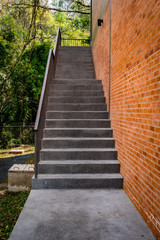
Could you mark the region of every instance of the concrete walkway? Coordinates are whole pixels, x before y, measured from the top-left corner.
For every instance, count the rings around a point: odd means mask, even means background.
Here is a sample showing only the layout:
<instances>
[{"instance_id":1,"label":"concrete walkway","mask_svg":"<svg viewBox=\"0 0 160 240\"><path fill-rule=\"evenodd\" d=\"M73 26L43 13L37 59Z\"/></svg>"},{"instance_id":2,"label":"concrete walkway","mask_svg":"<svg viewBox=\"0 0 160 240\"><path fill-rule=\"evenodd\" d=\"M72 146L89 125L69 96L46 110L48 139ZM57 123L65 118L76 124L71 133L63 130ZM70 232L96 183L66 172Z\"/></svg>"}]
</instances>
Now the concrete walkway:
<instances>
[{"instance_id":1,"label":"concrete walkway","mask_svg":"<svg viewBox=\"0 0 160 240\"><path fill-rule=\"evenodd\" d=\"M142 240L151 240L155 239L148 227L123 190L32 190L21 214L11 235L10 240Z\"/></svg>"}]
</instances>

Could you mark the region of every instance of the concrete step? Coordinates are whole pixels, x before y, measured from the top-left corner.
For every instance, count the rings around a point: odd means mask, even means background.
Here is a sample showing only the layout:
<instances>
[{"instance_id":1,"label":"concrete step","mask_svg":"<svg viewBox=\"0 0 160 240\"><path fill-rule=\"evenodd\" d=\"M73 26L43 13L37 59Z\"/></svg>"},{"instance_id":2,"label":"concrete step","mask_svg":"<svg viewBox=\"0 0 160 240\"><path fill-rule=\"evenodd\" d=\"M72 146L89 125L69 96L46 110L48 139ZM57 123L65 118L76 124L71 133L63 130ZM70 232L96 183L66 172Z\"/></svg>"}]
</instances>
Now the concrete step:
<instances>
[{"instance_id":1,"label":"concrete step","mask_svg":"<svg viewBox=\"0 0 160 240\"><path fill-rule=\"evenodd\" d=\"M92 56L92 54L88 52L89 53L85 52L87 53L78 53L76 52L72 53L62 52L64 53L59 53L58 58L58 59L62 59L63 60L67 58L71 58L75 60L76 61L79 59L86 59L86 58L93 61Z\"/></svg>"},{"instance_id":2,"label":"concrete step","mask_svg":"<svg viewBox=\"0 0 160 240\"><path fill-rule=\"evenodd\" d=\"M90 51L81 51L83 52L79 51L59 51L58 57L59 56L70 56L68 57L73 56L76 58L79 57L84 57L85 56L86 57L87 56L92 58L92 52Z\"/></svg>"},{"instance_id":3,"label":"concrete step","mask_svg":"<svg viewBox=\"0 0 160 240\"><path fill-rule=\"evenodd\" d=\"M123 180L121 175L117 173L113 174L112 173L108 174L104 173L106 174L39 174L37 179L33 178L32 183L32 189L76 189L99 188L103 188L118 189L123 188Z\"/></svg>"},{"instance_id":4,"label":"concrete step","mask_svg":"<svg viewBox=\"0 0 160 240\"><path fill-rule=\"evenodd\" d=\"M75 69L74 71L73 66L70 66L70 68L66 69L64 67L60 67L62 68L58 71L57 69L56 72L55 77L58 75L65 75L63 74L70 76L68 77L72 76L77 75L75 76L79 75L81 78L81 75L85 77L85 76L89 77L87 76L93 76L94 79L95 77L94 73L95 75L95 73L93 69L89 70L88 69L80 68L77 70ZM85 79L84 77L83 79Z\"/></svg>"},{"instance_id":5,"label":"concrete step","mask_svg":"<svg viewBox=\"0 0 160 240\"><path fill-rule=\"evenodd\" d=\"M61 51L61 49L58 54L58 56L69 55L71 55L75 57L76 58L80 57L79 56L83 57L85 55L86 56L90 56L92 59L92 51L91 51L87 49L87 50L82 51L72 50L71 51L69 50L62 51L64 50Z\"/></svg>"},{"instance_id":6,"label":"concrete step","mask_svg":"<svg viewBox=\"0 0 160 240\"><path fill-rule=\"evenodd\" d=\"M59 137L103 137L112 137L113 135L113 130L110 128L45 128L43 132L43 136L44 138Z\"/></svg>"},{"instance_id":7,"label":"concrete step","mask_svg":"<svg viewBox=\"0 0 160 240\"><path fill-rule=\"evenodd\" d=\"M63 97L59 97L49 96L48 101L49 104L56 103L64 103L62 104L69 103L73 103L71 104L76 103L80 104L84 103L86 104L89 103L87 104L95 103L93 104L97 103L95 104L102 103L100 104L104 103L103 104L105 103L105 98L103 97L77 97L79 96L75 97L77 96L65 97L67 96Z\"/></svg>"},{"instance_id":8,"label":"concrete step","mask_svg":"<svg viewBox=\"0 0 160 240\"><path fill-rule=\"evenodd\" d=\"M75 59L74 55L73 57L69 56L59 56L57 60L57 68L65 66L67 63L69 66L69 63L71 67L73 65L71 64L82 65L88 65L88 66L92 64L93 64L93 60L89 57L78 57Z\"/></svg>"},{"instance_id":9,"label":"concrete step","mask_svg":"<svg viewBox=\"0 0 160 240\"><path fill-rule=\"evenodd\" d=\"M79 97L104 97L104 93L103 90L61 90L63 91L59 90L50 90L50 91L49 95L52 96L56 96L54 97L58 96L58 97L62 96L66 97L64 96L70 96L74 97L72 96Z\"/></svg>"},{"instance_id":10,"label":"concrete step","mask_svg":"<svg viewBox=\"0 0 160 240\"><path fill-rule=\"evenodd\" d=\"M96 76L93 74L87 74L77 73L73 75L64 73L59 73L61 74L57 74L54 76L58 79L65 78L63 79L68 79L70 77L72 79L80 79L89 78L93 78Z\"/></svg>"},{"instance_id":11,"label":"concrete step","mask_svg":"<svg viewBox=\"0 0 160 240\"><path fill-rule=\"evenodd\" d=\"M56 70L56 72L60 72L58 71L64 72L68 72L68 70L71 74L76 72L79 73L77 72L85 73L90 72L88 73L93 72L94 72L94 67L92 62L91 62L87 64L84 62L79 63L75 62L71 64L69 61L68 64L58 64Z\"/></svg>"},{"instance_id":12,"label":"concrete step","mask_svg":"<svg viewBox=\"0 0 160 240\"><path fill-rule=\"evenodd\" d=\"M76 59L81 57L82 58L88 57L89 59L89 56L92 60L92 53L89 51L80 52L76 51L71 52L63 51L59 51L58 57L71 57L75 58L76 61Z\"/></svg>"},{"instance_id":13,"label":"concrete step","mask_svg":"<svg viewBox=\"0 0 160 240\"><path fill-rule=\"evenodd\" d=\"M51 103L53 104L48 104L47 110L50 111L78 111L105 111L107 109L107 105L105 104L80 104L76 103L78 104L64 103L59 104L57 103Z\"/></svg>"},{"instance_id":14,"label":"concrete step","mask_svg":"<svg viewBox=\"0 0 160 240\"><path fill-rule=\"evenodd\" d=\"M42 147L43 149L48 148L46 149L59 148L96 148L114 148L115 146L115 140L112 138L77 138L79 137L71 138L66 138L68 137L62 138L57 138L51 137L53 138L43 138L42 141Z\"/></svg>"},{"instance_id":15,"label":"concrete step","mask_svg":"<svg viewBox=\"0 0 160 240\"><path fill-rule=\"evenodd\" d=\"M45 127L48 128L62 128L62 131L65 128L98 128L109 128L110 126L110 120L108 119L46 119L45 123Z\"/></svg>"},{"instance_id":16,"label":"concrete step","mask_svg":"<svg viewBox=\"0 0 160 240\"><path fill-rule=\"evenodd\" d=\"M64 49L66 50L62 49L59 49L59 55L62 54L62 55L65 54L73 54L77 55L78 53L78 55L89 54L92 56L92 50L90 49L81 49L83 50L77 49Z\"/></svg>"},{"instance_id":17,"label":"concrete step","mask_svg":"<svg viewBox=\"0 0 160 240\"><path fill-rule=\"evenodd\" d=\"M42 174L65 174L69 173L73 174L80 173L119 173L120 171L120 163L116 160L89 160L84 161L72 160L65 161L67 160L64 160L60 161L40 161L38 165L39 173Z\"/></svg>"},{"instance_id":18,"label":"concrete step","mask_svg":"<svg viewBox=\"0 0 160 240\"><path fill-rule=\"evenodd\" d=\"M67 90L83 90L81 91L86 90L103 90L103 89L102 85L96 84L91 85L89 84L82 84L78 85L78 84L73 85L71 84L72 85L66 84L68 85L64 84L51 84L50 88L53 90L62 90L60 91ZM67 75L66 78L68 78Z\"/></svg>"},{"instance_id":19,"label":"concrete step","mask_svg":"<svg viewBox=\"0 0 160 240\"><path fill-rule=\"evenodd\" d=\"M83 57L85 56L81 57L79 55L79 57L75 59L75 57L70 56L66 57L68 56L59 56L57 60L57 68L63 68L67 63L68 65L68 66L72 67L72 65L81 66L85 66L83 65L89 66L94 64L92 59L89 57Z\"/></svg>"},{"instance_id":20,"label":"concrete step","mask_svg":"<svg viewBox=\"0 0 160 240\"><path fill-rule=\"evenodd\" d=\"M104 111L47 111L46 118L47 119L108 119L109 115L108 112Z\"/></svg>"},{"instance_id":21,"label":"concrete step","mask_svg":"<svg viewBox=\"0 0 160 240\"><path fill-rule=\"evenodd\" d=\"M60 46L59 50L60 52L63 51L61 52L66 51L72 52L75 51L80 51L78 52L88 51L92 52L92 47L90 46Z\"/></svg>"},{"instance_id":22,"label":"concrete step","mask_svg":"<svg viewBox=\"0 0 160 240\"><path fill-rule=\"evenodd\" d=\"M73 69L74 68L75 68L79 70L80 69L86 69L90 70L90 69L94 70L94 66L93 62L91 62L87 64L84 62L83 61L80 65L79 62L72 62ZM65 69L70 69L71 65L71 64L70 62L66 62L65 65L64 65L60 63L58 64L56 70L61 70L62 68Z\"/></svg>"},{"instance_id":23,"label":"concrete step","mask_svg":"<svg viewBox=\"0 0 160 240\"><path fill-rule=\"evenodd\" d=\"M101 159L106 160L116 160L117 158L117 150L114 148L74 148L62 149L64 148L52 149L45 149L47 148L40 150L40 160L81 160L97 160Z\"/></svg>"},{"instance_id":24,"label":"concrete step","mask_svg":"<svg viewBox=\"0 0 160 240\"><path fill-rule=\"evenodd\" d=\"M79 84L77 85L82 84L101 84L99 85L103 84L101 82L101 80L91 79L60 79L56 80L58 79L53 79L51 83L54 84Z\"/></svg>"}]
</instances>

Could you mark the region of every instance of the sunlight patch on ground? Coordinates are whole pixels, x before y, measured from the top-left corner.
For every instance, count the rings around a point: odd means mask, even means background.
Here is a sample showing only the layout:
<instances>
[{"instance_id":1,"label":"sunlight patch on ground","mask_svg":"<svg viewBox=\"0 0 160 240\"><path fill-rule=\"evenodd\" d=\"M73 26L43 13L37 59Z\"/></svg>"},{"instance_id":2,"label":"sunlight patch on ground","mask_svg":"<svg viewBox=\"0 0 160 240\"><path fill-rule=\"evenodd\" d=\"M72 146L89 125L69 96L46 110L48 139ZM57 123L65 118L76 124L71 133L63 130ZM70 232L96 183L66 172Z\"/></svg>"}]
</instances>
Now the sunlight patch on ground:
<instances>
[{"instance_id":1,"label":"sunlight patch on ground","mask_svg":"<svg viewBox=\"0 0 160 240\"><path fill-rule=\"evenodd\" d=\"M35 152L35 149L33 145L20 145L19 147L7 149L0 149L0 162L7 158L9 158L15 156L22 155L31 154ZM20 154L22 153L11 154L9 153L11 149L18 150L24 150L24 153Z\"/></svg>"}]
</instances>

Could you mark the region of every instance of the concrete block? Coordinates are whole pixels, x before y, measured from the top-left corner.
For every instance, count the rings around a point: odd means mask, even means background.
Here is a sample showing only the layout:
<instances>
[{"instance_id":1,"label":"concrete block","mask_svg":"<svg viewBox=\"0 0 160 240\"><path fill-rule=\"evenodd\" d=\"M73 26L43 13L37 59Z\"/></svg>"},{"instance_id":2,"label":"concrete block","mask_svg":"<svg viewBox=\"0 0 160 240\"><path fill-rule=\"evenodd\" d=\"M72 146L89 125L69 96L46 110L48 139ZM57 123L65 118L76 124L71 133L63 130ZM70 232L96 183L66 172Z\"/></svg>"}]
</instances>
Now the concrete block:
<instances>
[{"instance_id":1,"label":"concrete block","mask_svg":"<svg viewBox=\"0 0 160 240\"><path fill-rule=\"evenodd\" d=\"M8 191L17 192L19 191L30 190L32 186L32 178L34 174L34 165L32 164L15 164L9 169L8 174Z\"/></svg>"}]
</instances>

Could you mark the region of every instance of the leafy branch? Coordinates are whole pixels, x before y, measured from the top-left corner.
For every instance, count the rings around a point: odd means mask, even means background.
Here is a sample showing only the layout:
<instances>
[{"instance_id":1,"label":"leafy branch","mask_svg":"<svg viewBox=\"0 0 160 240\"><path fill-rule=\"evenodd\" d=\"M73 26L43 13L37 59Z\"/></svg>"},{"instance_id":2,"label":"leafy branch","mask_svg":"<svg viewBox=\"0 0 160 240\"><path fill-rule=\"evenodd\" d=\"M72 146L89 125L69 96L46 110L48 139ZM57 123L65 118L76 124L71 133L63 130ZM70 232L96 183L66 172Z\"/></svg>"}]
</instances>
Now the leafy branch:
<instances>
[{"instance_id":1,"label":"leafy branch","mask_svg":"<svg viewBox=\"0 0 160 240\"><path fill-rule=\"evenodd\" d=\"M36 7L41 8L47 10L51 10L59 12L73 13L86 14L90 14L90 12L83 11L79 10L73 10L69 9L69 11L67 8L67 10L59 8L45 6L43 5L39 5ZM9 5L22 7L25 6L29 7L30 8L34 7L34 6L33 4L23 3L10 3ZM87 7L86 5L85 7Z\"/></svg>"}]
</instances>

